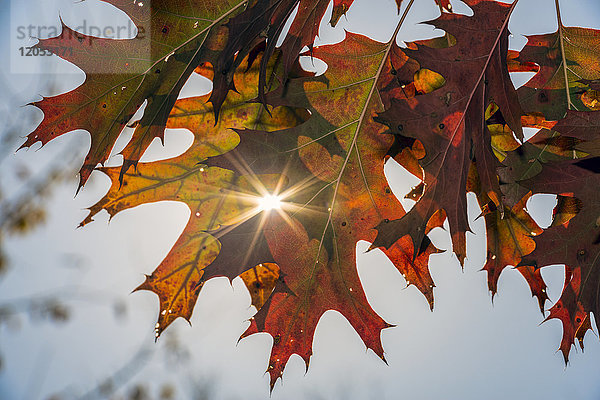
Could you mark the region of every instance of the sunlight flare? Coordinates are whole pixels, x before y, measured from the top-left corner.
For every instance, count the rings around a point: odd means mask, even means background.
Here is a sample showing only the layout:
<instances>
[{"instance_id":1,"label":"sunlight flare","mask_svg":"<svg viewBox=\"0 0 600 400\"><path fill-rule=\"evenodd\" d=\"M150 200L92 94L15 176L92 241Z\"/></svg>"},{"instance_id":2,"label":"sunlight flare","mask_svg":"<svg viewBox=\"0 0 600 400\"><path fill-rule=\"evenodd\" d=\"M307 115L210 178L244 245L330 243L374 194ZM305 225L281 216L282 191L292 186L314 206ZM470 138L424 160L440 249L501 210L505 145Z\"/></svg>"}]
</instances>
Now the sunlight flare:
<instances>
[{"instance_id":1,"label":"sunlight flare","mask_svg":"<svg viewBox=\"0 0 600 400\"><path fill-rule=\"evenodd\" d=\"M276 195L270 194L269 194L259 199L259 209L262 211L279 210L282 208L282 204L281 197Z\"/></svg>"}]
</instances>

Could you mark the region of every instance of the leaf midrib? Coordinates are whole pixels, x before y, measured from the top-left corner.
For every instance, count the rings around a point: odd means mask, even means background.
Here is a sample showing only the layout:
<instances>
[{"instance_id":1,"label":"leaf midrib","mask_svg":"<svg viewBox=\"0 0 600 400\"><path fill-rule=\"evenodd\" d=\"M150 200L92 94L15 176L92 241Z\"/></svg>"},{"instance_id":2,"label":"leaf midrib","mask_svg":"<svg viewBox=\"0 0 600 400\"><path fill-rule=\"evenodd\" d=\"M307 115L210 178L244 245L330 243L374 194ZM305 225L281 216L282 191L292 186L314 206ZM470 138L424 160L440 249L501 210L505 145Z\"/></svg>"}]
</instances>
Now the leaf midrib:
<instances>
[{"instance_id":1,"label":"leaf midrib","mask_svg":"<svg viewBox=\"0 0 600 400\"><path fill-rule=\"evenodd\" d=\"M565 89L567 101L567 110L573 110L573 105L571 100L569 84L567 66L566 59L566 55L564 47L564 40L565 40L563 31L564 27L562 23L559 2L559 0L555 0L555 5L558 25L558 29L560 49L562 61L563 72L563 76L565 83Z\"/></svg>"},{"instance_id":2,"label":"leaf midrib","mask_svg":"<svg viewBox=\"0 0 600 400\"><path fill-rule=\"evenodd\" d=\"M353 136L352 141L348 149L346 157L340 169L337 179L331 183L335 182L335 186L326 223L321 237L315 259L307 284L309 288L313 286L318 262L328 228L331 222L336 203L337 196L341 182L353 150L357 150L356 145L357 139L364 123L367 111L370 107L371 101L375 93L378 93L377 84L395 41L398 33L415 0L411 0L407 6L390 39L387 44L386 50L382 58L376 74L371 79L373 83L365 101L364 106L357 121L358 123ZM337 246L337 241L334 240L335 250L336 255L331 255L336 258L339 275L345 287L348 289L348 285L340 268ZM309 302L309 289L304 292L304 300L301 304ZM353 308L357 310L357 302L351 301ZM335 239L335 230L334 229L333 235ZM368 186L366 189L370 192ZM345 293L351 293L349 290ZM369 79L364 80L364 82L368 81Z\"/></svg>"}]
</instances>

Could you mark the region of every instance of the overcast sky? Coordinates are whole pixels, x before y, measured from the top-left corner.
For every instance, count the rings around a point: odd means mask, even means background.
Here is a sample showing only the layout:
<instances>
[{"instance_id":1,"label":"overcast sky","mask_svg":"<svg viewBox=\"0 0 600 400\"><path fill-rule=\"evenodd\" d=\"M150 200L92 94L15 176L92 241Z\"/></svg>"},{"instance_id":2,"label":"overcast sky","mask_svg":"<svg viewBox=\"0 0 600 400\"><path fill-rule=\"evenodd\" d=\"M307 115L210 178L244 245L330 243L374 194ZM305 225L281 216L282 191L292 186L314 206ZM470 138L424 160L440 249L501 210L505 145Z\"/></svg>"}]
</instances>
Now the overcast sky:
<instances>
[{"instance_id":1,"label":"overcast sky","mask_svg":"<svg viewBox=\"0 0 600 400\"><path fill-rule=\"evenodd\" d=\"M210 399L268 399L268 377L265 373L272 339L264 333L236 342L252 313L248 294L239 279L231 286L225 278L211 280L203 289L193 315L191 327L180 318L155 345L152 338L158 305L157 297L148 291L129 294L162 260L184 227L190 212L184 204L168 202L145 205L118 215L108 224L106 212L83 229L74 229L86 214L84 208L96 202L109 188L109 179L96 171L85 189L74 199L77 177L56 189L47 204L48 223L24 238L4 241L11 263L9 272L0 278L0 304L15 299L58 293L72 308L72 319L63 325L21 318L19 323L0 326L0 352L4 361L0 376L0 399L40 399L59 392L68 398L81 396L128 362L139 349L147 349L152 358L136 364L129 385L138 383L149 384L154 395L165 382L175 385L177 398L187 398L201 387L210 390ZM339 312L327 311L316 330L310 369L305 376L303 360L293 355L271 399L502 399L600 399L600 343L594 334L587 333L585 354L572 350L570 365L565 369L561 354L556 352L562 333L558 320L543 323L538 305L518 272L508 269L502 274L493 306L482 269L485 251L483 219L473 222L479 212L473 197L469 197L473 234L468 234L468 258L463 272L451 252L431 256L431 272L435 282L435 311L431 313L424 297L413 287L405 288L405 280L378 250L365 254L366 242L357 244L359 273L372 306L386 321L397 326L381 333L388 366L366 347ZM70 90L84 80L77 68L53 57L14 62L16 27L23 25L58 26L60 16L69 26L78 26L84 19L101 25L128 23L126 15L98 1L0 0L3 33L0 48L6 62L0 73L0 118L27 134L41 121L42 113L32 107L21 107L26 103ZM76 153L80 164L89 145L88 133L77 132L59 137L40 150L20 151L1 160L0 184L5 195L17 195L23 186L14 176L14 169L26 163L35 174L68 151ZM345 28L386 42L398 19L394 0L357 0L335 30L323 26L320 42L327 43L342 40ZM521 0L510 24L513 46L523 45L521 34L546 33L556 29L554 0ZM596 0L561 1L564 24L600 28L600 6ZM400 41L430 37L434 28L416 23L437 16L433 0L418 0L400 33ZM191 141L191 134L180 130L167 132L165 150L156 142L145 159L167 158L182 152ZM544 268L551 300L557 300L562 287L563 267ZM539 197L529 204L541 223L548 225L551 199ZM386 168L397 193L413 185L397 168ZM185 86L183 97L207 91L200 79ZM433 240L442 250L451 246L446 233L438 229ZM114 304L123 304L126 310L124 318L114 314ZM174 358L176 344L182 345L180 358ZM111 165L119 165L120 155L110 159ZM16 148L23 139L14 139L10 145ZM453 0L455 11L462 8Z\"/></svg>"}]
</instances>

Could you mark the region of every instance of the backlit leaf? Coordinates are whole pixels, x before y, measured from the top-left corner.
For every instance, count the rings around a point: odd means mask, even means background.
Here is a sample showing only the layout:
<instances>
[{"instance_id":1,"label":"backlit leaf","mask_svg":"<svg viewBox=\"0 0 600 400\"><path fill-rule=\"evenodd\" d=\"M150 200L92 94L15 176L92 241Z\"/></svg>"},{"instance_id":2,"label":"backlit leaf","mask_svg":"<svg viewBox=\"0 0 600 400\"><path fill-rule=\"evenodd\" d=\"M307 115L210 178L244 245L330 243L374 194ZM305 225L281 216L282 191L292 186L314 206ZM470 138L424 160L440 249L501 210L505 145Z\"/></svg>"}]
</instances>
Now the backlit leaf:
<instances>
[{"instance_id":1,"label":"backlit leaf","mask_svg":"<svg viewBox=\"0 0 600 400\"><path fill-rule=\"evenodd\" d=\"M416 43L416 50L409 50L408 55L419 62L420 67L440 73L445 78L445 85L433 92L420 95L408 100L394 99L389 108L379 115L379 120L399 134L422 142L427 155L419 161L425 172L425 188L423 196L405 217L379 227L376 244L387 247L395 237L407 233L411 235L416 253L425 235L425 226L432 215L440 209L445 210L450 226L454 252L462 263L465 256L465 232L469 230L466 211L466 183L471 162L477 159L477 167L482 189L498 203L501 197L496 170L499 164L491 149L491 135L484 121L485 110L490 99L500 106L506 119L515 132L520 133L520 110L503 56L507 51L508 35L507 24L512 8L506 4L476 0L467 2L475 12L473 17L455 14L444 14L432 22L436 27L444 30L456 39L456 44L448 47L429 47L424 43Z\"/></svg>"}]
</instances>

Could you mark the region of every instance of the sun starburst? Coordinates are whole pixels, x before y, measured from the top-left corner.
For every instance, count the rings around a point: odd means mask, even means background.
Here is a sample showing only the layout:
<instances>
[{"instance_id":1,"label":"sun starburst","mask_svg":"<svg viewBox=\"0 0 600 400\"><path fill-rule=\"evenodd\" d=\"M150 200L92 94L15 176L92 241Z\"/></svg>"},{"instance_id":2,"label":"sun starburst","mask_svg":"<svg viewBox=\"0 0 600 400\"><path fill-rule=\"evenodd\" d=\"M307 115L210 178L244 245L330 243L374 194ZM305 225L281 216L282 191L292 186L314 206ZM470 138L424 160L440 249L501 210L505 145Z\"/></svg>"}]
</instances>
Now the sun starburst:
<instances>
[{"instance_id":1,"label":"sun starburst","mask_svg":"<svg viewBox=\"0 0 600 400\"><path fill-rule=\"evenodd\" d=\"M276 195L272 194L268 194L258 200L259 206L260 211L280 210L282 207L282 201L281 196Z\"/></svg>"}]
</instances>

